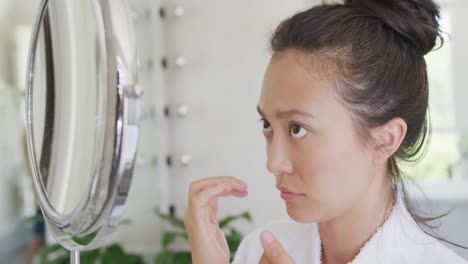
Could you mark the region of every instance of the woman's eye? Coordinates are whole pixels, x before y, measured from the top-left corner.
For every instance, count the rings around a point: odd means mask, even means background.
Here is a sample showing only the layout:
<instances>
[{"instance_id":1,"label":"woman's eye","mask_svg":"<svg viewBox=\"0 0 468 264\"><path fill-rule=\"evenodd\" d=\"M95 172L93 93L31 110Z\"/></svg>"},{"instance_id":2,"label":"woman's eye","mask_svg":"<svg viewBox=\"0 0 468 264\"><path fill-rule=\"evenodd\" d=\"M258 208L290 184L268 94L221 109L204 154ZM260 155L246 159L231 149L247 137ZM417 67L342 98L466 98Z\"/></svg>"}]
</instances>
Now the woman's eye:
<instances>
[{"instance_id":1,"label":"woman's eye","mask_svg":"<svg viewBox=\"0 0 468 264\"><path fill-rule=\"evenodd\" d=\"M296 124L293 124L290 131L291 135L296 138L300 138L304 136L307 132L307 130L301 126Z\"/></svg>"},{"instance_id":2,"label":"woman's eye","mask_svg":"<svg viewBox=\"0 0 468 264\"><path fill-rule=\"evenodd\" d=\"M261 119L261 121L263 124L263 131L266 132L271 132L272 128L270 123L266 120L265 119Z\"/></svg>"}]
</instances>

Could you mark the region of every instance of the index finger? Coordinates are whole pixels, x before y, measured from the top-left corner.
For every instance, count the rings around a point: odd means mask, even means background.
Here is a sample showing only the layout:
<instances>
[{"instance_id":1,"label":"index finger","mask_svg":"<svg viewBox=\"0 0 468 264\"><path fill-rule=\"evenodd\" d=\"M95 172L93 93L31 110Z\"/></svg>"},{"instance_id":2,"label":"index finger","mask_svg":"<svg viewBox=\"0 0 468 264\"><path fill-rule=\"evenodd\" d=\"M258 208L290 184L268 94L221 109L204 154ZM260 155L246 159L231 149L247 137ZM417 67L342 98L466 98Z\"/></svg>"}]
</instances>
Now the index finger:
<instances>
[{"instance_id":1,"label":"index finger","mask_svg":"<svg viewBox=\"0 0 468 264\"><path fill-rule=\"evenodd\" d=\"M247 184L244 182L235 177L231 176L218 176L216 177L209 177L194 181L190 184L189 192L189 196L193 196L201 191L205 188L210 186L214 186L225 183L229 183L234 189L238 189L242 190L247 188Z\"/></svg>"}]
</instances>

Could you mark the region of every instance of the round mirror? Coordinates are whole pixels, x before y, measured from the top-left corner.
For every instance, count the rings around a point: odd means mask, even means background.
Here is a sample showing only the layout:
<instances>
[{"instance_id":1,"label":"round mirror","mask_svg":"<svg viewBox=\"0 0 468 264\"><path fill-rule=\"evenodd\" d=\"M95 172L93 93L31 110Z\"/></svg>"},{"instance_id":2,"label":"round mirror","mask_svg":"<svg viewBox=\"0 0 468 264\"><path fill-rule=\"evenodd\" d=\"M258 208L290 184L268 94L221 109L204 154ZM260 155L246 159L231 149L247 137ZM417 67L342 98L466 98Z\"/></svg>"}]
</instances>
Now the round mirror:
<instances>
[{"instance_id":1,"label":"round mirror","mask_svg":"<svg viewBox=\"0 0 468 264\"><path fill-rule=\"evenodd\" d=\"M130 185L138 143L139 103L141 93L136 86L136 51L133 32L127 4L124 0L44 0L41 4L32 35L28 68L26 113L29 156L35 186L43 213L51 233L61 245L72 251L88 250L99 246L118 225Z\"/></svg>"}]
</instances>

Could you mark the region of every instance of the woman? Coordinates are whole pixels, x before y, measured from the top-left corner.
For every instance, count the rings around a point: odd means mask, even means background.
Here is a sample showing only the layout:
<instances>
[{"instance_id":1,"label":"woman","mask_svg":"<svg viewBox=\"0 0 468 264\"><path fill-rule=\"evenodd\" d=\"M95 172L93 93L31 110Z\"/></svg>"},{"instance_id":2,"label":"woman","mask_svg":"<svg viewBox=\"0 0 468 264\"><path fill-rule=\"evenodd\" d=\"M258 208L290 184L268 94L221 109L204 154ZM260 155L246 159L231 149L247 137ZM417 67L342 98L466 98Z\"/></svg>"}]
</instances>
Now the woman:
<instances>
[{"instance_id":1,"label":"woman","mask_svg":"<svg viewBox=\"0 0 468 264\"><path fill-rule=\"evenodd\" d=\"M268 158L267 168L275 176L277 187L286 203L288 214L295 223L273 223L249 234L242 242L233 263L328 263L468 263L447 248L437 239L423 232L418 225L419 218L410 211L404 192L397 160L412 160L420 153L426 141L428 100L428 84L424 55L433 49L439 36L438 7L430 0L349 0L342 4L317 6L297 14L281 23L271 39L273 55L265 74L258 110L262 118ZM193 182L190 187L189 204L184 217L191 245L193 264L229 263L229 252L223 233L217 225L217 197L224 196L247 196L247 185L234 177L215 177Z\"/></svg>"}]
</instances>

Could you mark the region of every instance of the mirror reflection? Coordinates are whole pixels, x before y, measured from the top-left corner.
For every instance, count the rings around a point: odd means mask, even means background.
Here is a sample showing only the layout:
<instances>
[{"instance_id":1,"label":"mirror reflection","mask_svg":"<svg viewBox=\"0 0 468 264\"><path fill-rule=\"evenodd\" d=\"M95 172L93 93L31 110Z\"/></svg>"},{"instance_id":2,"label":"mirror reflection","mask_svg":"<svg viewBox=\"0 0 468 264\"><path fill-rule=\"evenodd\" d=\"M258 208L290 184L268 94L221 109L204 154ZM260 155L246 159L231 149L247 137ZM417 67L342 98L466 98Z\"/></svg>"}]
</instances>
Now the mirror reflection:
<instances>
[{"instance_id":1,"label":"mirror reflection","mask_svg":"<svg viewBox=\"0 0 468 264\"><path fill-rule=\"evenodd\" d=\"M33 110L33 120L35 149L43 184L50 202L57 212L64 214L69 214L78 206L90 184L91 177L95 174L99 164L96 160L96 156L102 147L102 132L105 116L103 112L106 105L106 98L102 95L103 85L106 81L102 66L105 62L105 58L102 52L102 33L94 15L95 11L91 1L84 1L79 3L75 1L61 1L56 4L49 4L43 21L40 27L34 72L33 96L32 100Z\"/></svg>"}]
</instances>

